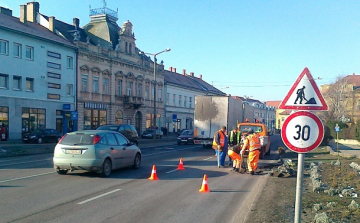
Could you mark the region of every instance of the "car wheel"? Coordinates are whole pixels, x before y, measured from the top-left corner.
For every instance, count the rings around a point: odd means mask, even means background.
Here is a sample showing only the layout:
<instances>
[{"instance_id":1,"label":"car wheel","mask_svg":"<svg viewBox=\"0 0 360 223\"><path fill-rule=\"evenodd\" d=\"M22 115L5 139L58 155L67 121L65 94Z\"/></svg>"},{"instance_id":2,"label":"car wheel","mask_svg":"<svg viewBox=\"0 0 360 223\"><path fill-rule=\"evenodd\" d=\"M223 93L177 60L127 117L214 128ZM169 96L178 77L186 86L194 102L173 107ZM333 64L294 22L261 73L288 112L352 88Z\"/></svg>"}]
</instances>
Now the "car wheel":
<instances>
[{"instance_id":1,"label":"car wheel","mask_svg":"<svg viewBox=\"0 0 360 223\"><path fill-rule=\"evenodd\" d=\"M134 159L134 163L132 167L132 168L137 169L140 167L141 161L141 157L139 153L137 153Z\"/></svg>"},{"instance_id":2,"label":"car wheel","mask_svg":"<svg viewBox=\"0 0 360 223\"><path fill-rule=\"evenodd\" d=\"M101 176L105 177L109 177L111 175L112 169L112 164L110 160L109 159L105 159L105 160L102 166L102 171Z\"/></svg>"},{"instance_id":3,"label":"car wheel","mask_svg":"<svg viewBox=\"0 0 360 223\"><path fill-rule=\"evenodd\" d=\"M68 170L57 170L57 173L61 175L63 175L67 174Z\"/></svg>"},{"instance_id":4,"label":"car wheel","mask_svg":"<svg viewBox=\"0 0 360 223\"><path fill-rule=\"evenodd\" d=\"M43 140L40 136L40 138L38 138L37 142L39 143L37 144L41 144L43 141Z\"/></svg>"},{"instance_id":5,"label":"car wheel","mask_svg":"<svg viewBox=\"0 0 360 223\"><path fill-rule=\"evenodd\" d=\"M264 153L265 147L261 147L260 154L259 155L259 159L264 159Z\"/></svg>"}]
</instances>

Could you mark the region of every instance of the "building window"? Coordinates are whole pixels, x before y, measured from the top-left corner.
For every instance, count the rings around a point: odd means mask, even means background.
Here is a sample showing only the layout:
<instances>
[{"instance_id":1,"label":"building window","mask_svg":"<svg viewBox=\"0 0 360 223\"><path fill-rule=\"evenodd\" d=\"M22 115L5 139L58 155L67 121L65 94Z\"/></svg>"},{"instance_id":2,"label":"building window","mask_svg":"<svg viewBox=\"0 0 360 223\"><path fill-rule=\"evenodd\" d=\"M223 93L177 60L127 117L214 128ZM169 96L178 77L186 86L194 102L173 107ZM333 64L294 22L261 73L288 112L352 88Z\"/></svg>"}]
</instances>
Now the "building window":
<instances>
[{"instance_id":1,"label":"building window","mask_svg":"<svg viewBox=\"0 0 360 223\"><path fill-rule=\"evenodd\" d=\"M137 96L138 97L142 97L142 84L140 83L138 83Z\"/></svg>"},{"instance_id":2,"label":"building window","mask_svg":"<svg viewBox=\"0 0 360 223\"><path fill-rule=\"evenodd\" d=\"M22 108L22 134L30 132L36 129L42 128L46 128L46 111L45 109L29 108Z\"/></svg>"},{"instance_id":3,"label":"building window","mask_svg":"<svg viewBox=\"0 0 360 223\"><path fill-rule=\"evenodd\" d=\"M1 40L0 38L0 54L4 55L8 55L8 49L9 45L8 47L9 42L5 40Z\"/></svg>"},{"instance_id":4,"label":"building window","mask_svg":"<svg viewBox=\"0 0 360 223\"><path fill-rule=\"evenodd\" d=\"M47 56L50 57L58 59L61 59L61 54L50 51L47 51Z\"/></svg>"},{"instance_id":5,"label":"building window","mask_svg":"<svg viewBox=\"0 0 360 223\"><path fill-rule=\"evenodd\" d=\"M160 101L161 103L162 99L162 90L160 87L158 90L158 101Z\"/></svg>"},{"instance_id":6,"label":"building window","mask_svg":"<svg viewBox=\"0 0 360 223\"><path fill-rule=\"evenodd\" d=\"M192 97L189 97L189 108L192 108Z\"/></svg>"},{"instance_id":7,"label":"building window","mask_svg":"<svg viewBox=\"0 0 360 223\"><path fill-rule=\"evenodd\" d=\"M117 111L115 117L115 124L123 124L123 112L121 111Z\"/></svg>"},{"instance_id":8,"label":"building window","mask_svg":"<svg viewBox=\"0 0 360 223\"><path fill-rule=\"evenodd\" d=\"M21 58L22 56L22 45L18 43L14 43L14 50L13 54L14 52L14 57L17 58Z\"/></svg>"},{"instance_id":9,"label":"building window","mask_svg":"<svg viewBox=\"0 0 360 223\"><path fill-rule=\"evenodd\" d=\"M122 80L118 80L117 83L117 95L120 95L118 96L122 95Z\"/></svg>"},{"instance_id":10,"label":"building window","mask_svg":"<svg viewBox=\"0 0 360 223\"><path fill-rule=\"evenodd\" d=\"M99 93L99 82L98 84L99 80L99 77L98 76L94 76L93 79L93 92L95 93Z\"/></svg>"},{"instance_id":11,"label":"building window","mask_svg":"<svg viewBox=\"0 0 360 223\"><path fill-rule=\"evenodd\" d=\"M34 79L32 78L26 78L26 91L34 91Z\"/></svg>"},{"instance_id":12,"label":"building window","mask_svg":"<svg viewBox=\"0 0 360 223\"><path fill-rule=\"evenodd\" d=\"M167 93L166 104L169 105L169 103L170 93Z\"/></svg>"},{"instance_id":13,"label":"building window","mask_svg":"<svg viewBox=\"0 0 360 223\"><path fill-rule=\"evenodd\" d=\"M103 94L109 94L109 78L104 78L103 81Z\"/></svg>"},{"instance_id":14,"label":"building window","mask_svg":"<svg viewBox=\"0 0 360 223\"><path fill-rule=\"evenodd\" d=\"M16 90L21 90L21 76L13 76L13 89Z\"/></svg>"},{"instance_id":15,"label":"building window","mask_svg":"<svg viewBox=\"0 0 360 223\"><path fill-rule=\"evenodd\" d=\"M61 79L61 74L51 72L47 72L47 77L57 79Z\"/></svg>"},{"instance_id":16,"label":"building window","mask_svg":"<svg viewBox=\"0 0 360 223\"><path fill-rule=\"evenodd\" d=\"M88 82L88 75L87 74L83 74L82 77L82 86L81 90L85 92L87 92L88 86L87 88Z\"/></svg>"},{"instance_id":17,"label":"building window","mask_svg":"<svg viewBox=\"0 0 360 223\"><path fill-rule=\"evenodd\" d=\"M176 103L176 94L173 94L173 104L175 107Z\"/></svg>"},{"instance_id":18,"label":"building window","mask_svg":"<svg viewBox=\"0 0 360 223\"><path fill-rule=\"evenodd\" d=\"M26 59L30 60L34 60L34 48L30 46L26 46Z\"/></svg>"},{"instance_id":19,"label":"building window","mask_svg":"<svg viewBox=\"0 0 360 223\"><path fill-rule=\"evenodd\" d=\"M184 107L187 107L187 96L184 96Z\"/></svg>"},{"instance_id":20,"label":"building window","mask_svg":"<svg viewBox=\"0 0 360 223\"><path fill-rule=\"evenodd\" d=\"M61 85L60 84L52 83L48 82L48 88L50 88L61 89Z\"/></svg>"},{"instance_id":21,"label":"building window","mask_svg":"<svg viewBox=\"0 0 360 223\"><path fill-rule=\"evenodd\" d=\"M67 96L72 96L73 94L73 85L71 84L67 84L66 93Z\"/></svg>"},{"instance_id":22,"label":"building window","mask_svg":"<svg viewBox=\"0 0 360 223\"><path fill-rule=\"evenodd\" d=\"M50 62L47 62L47 66L48 68L57 69L61 69L61 64L54 63Z\"/></svg>"},{"instance_id":23,"label":"building window","mask_svg":"<svg viewBox=\"0 0 360 223\"><path fill-rule=\"evenodd\" d=\"M182 102L182 97L183 96L179 95L179 104L178 104L181 108Z\"/></svg>"},{"instance_id":24,"label":"building window","mask_svg":"<svg viewBox=\"0 0 360 223\"><path fill-rule=\"evenodd\" d=\"M69 69L73 69L73 57L69 56L67 56L67 68Z\"/></svg>"},{"instance_id":25,"label":"building window","mask_svg":"<svg viewBox=\"0 0 360 223\"><path fill-rule=\"evenodd\" d=\"M84 112L84 130L96 129L97 128L102 125L104 125L107 123L106 120L106 114L107 114L106 110L89 109L85 109Z\"/></svg>"},{"instance_id":26,"label":"building window","mask_svg":"<svg viewBox=\"0 0 360 223\"><path fill-rule=\"evenodd\" d=\"M4 107L0 106L0 126L4 124L8 134L9 131L8 129L9 125L9 109L8 107ZM7 137L8 139L8 135L7 133Z\"/></svg>"},{"instance_id":27,"label":"building window","mask_svg":"<svg viewBox=\"0 0 360 223\"><path fill-rule=\"evenodd\" d=\"M150 97L149 92L149 85L146 85L145 90L146 98L148 101Z\"/></svg>"},{"instance_id":28,"label":"building window","mask_svg":"<svg viewBox=\"0 0 360 223\"><path fill-rule=\"evenodd\" d=\"M132 45L133 44L129 43L129 53L131 56L132 52Z\"/></svg>"},{"instance_id":29,"label":"building window","mask_svg":"<svg viewBox=\"0 0 360 223\"><path fill-rule=\"evenodd\" d=\"M8 75L2 74L0 74L0 88L3 88L8 89L8 81L9 83L8 79Z\"/></svg>"},{"instance_id":30,"label":"building window","mask_svg":"<svg viewBox=\"0 0 360 223\"><path fill-rule=\"evenodd\" d=\"M128 44L129 43L125 42L125 53L129 52L128 51Z\"/></svg>"},{"instance_id":31,"label":"building window","mask_svg":"<svg viewBox=\"0 0 360 223\"><path fill-rule=\"evenodd\" d=\"M58 94L52 94L48 93L47 96L48 99L60 100L60 95Z\"/></svg>"},{"instance_id":32,"label":"building window","mask_svg":"<svg viewBox=\"0 0 360 223\"><path fill-rule=\"evenodd\" d=\"M133 82L129 82L128 95L128 96L132 96L132 92Z\"/></svg>"}]
</instances>

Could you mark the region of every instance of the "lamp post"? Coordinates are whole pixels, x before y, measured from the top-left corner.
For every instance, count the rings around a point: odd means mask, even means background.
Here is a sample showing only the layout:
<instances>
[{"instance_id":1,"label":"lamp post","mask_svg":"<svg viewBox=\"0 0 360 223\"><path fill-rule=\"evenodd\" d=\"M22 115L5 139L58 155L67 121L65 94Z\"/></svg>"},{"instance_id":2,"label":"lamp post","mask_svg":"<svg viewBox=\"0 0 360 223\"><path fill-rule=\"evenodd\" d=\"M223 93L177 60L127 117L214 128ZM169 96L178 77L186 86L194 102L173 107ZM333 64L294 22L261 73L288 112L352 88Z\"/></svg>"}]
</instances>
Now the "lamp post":
<instances>
[{"instance_id":1,"label":"lamp post","mask_svg":"<svg viewBox=\"0 0 360 223\"><path fill-rule=\"evenodd\" d=\"M152 55L154 58L154 68L153 72L154 78L154 108L153 106L154 112L153 122L154 128L153 139L156 140L156 56L164 52L167 52L171 50L170 48L166 48L166 49L160 52L154 54L150 53L144 53L142 54Z\"/></svg>"}]
</instances>

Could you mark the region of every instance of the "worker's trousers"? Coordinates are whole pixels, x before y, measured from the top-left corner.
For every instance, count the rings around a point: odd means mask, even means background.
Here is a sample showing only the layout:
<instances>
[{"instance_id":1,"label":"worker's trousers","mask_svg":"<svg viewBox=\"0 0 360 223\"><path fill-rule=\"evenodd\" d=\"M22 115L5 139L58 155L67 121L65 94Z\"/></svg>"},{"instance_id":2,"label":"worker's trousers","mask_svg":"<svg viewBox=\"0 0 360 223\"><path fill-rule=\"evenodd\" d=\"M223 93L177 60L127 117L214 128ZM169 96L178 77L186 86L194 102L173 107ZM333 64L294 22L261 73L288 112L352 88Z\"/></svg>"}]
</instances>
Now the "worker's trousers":
<instances>
[{"instance_id":1,"label":"worker's trousers","mask_svg":"<svg viewBox=\"0 0 360 223\"><path fill-rule=\"evenodd\" d=\"M257 169L258 163L260 152L260 150L255 150L253 151L249 151L248 160L248 171L255 171Z\"/></svg>"},{"instance_id":2,"label":"worker's trousers","mask_svg":"<svg viewBox=\"0 0 360 223\"><path fill-rule=\"evenodd\" d=\"M229 149L228 151L228 155L233 161L233 167L238 168L240 168L241 160L241 159L240 155L232 150Z\"/></svg>"}]
</instances>

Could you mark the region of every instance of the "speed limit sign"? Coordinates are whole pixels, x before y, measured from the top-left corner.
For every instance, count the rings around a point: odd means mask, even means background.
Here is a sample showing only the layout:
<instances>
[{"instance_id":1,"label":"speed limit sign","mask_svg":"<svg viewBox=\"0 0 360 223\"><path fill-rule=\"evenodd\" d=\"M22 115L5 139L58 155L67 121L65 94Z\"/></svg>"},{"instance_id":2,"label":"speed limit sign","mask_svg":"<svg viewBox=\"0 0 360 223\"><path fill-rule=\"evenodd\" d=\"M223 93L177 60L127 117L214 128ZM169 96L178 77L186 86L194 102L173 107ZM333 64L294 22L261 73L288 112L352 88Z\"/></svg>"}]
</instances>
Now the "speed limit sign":
<instances>
[{"instance_id":1,"label":"speed limit sign","mask_svg":"<svg viewBox=\"0 0 360 223\"><path fill-rule=\"evenodd\" d=\"M310 112L304 111L299 111L292 114L285 120L281 130L281 136L284 143L287 147L295 152L300 153L305 153L310 151L314 149L320 145L323 139L324 135L324 127L322 121L314 114Z\"/></svg>"}]
</instances>

